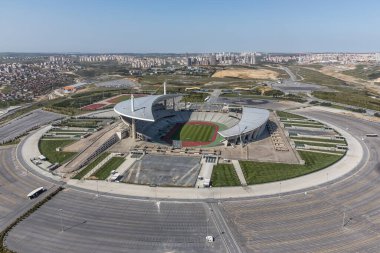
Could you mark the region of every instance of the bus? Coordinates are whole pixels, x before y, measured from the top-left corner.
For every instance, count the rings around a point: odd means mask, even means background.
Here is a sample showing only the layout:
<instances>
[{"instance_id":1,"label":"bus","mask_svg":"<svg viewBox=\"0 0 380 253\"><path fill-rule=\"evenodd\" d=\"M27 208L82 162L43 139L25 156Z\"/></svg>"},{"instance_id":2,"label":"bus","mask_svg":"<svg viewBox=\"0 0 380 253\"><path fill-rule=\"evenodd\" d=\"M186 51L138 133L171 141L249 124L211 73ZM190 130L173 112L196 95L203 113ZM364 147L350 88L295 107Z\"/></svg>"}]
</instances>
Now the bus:
<instances>
[{"instance_id":1,"label":"bus","mask_svg":"<svg viewBox=\"0 0 380 253\"><path fill-rule=\"evenodd\" d=\"M30 192L27 196L29 199L33 199L37 197L46 190L44 187L40 187Z\"/></svg>"},{"instance_id":2,"label":"bus","mask_svg":"<svg viewBox=\"0 0 380 253\"><path fill-rule=\"evenodd\" d=\"M378 134L366 134L366 137L378 137Z\"/></svg>"}]
</instances>

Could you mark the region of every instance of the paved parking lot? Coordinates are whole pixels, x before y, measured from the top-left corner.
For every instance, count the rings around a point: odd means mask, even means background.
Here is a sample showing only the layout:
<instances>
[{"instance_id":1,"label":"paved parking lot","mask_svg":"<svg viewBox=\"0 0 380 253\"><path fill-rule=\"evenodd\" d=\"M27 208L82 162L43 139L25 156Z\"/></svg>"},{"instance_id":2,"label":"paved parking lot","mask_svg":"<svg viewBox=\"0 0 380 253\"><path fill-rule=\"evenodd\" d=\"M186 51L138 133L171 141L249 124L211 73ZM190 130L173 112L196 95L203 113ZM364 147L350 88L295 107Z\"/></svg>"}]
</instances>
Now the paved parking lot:
<instances>
[{"instance_id":1,"label":"paved parking lot","mask_svg":"<svg viewBox=\"0 0 380 253\"><path fill-rule=\"evenodd\" d=\"M31 191L41 186L49 188L53 185L42 180L21 168L14 159L15 150L15 146L6 146L4 147L0 147L0 230L2 230L10 220L17 218L25 210L33 204L36 200L31 201L27 198L27 194Z\"/></svg>"},{"instance_id":2,"label":"paved parking lot","mask_svg":"<svg viewBox=\"0 0 380 253\"><path fill-rule=\"evenodd\" d=\"M371 158L362 170L356 172L353 176L324 187L320 187L309 192L286 196L279 196L273 198L229 201L222 203L227 214L228 220L233 220L239 232L244 238L242 246L248 252L279 252L283 253L306 252L371 252L376 253L380 252L380 213L379 209L380 189L379 185L380 179L380 170L379 157L380 143L378 138L366 138L365 142L368 148ZM367 133L380 132L380 125L324 113L309 112L306 114L342 127L348 127L353 135L359 137L363 136Z\"/></svg>"},{"instance_id":3,"label":"paved parking lot","mask_svg":"<svg viewBox=\"0 0 380 253\"><path fill-rule=\"evenodd\" d=\"M62 115L55 113L44 111L39 109L33 111L30 113L9 122L4 125L0 126L0 143L8 141L18 137L26 133L33 128L37 126L40 126L63 117Z\"/></svg>"},{"instance_id":4,"label":"paved parking lot","mask_svg":"<svg viewBox=\"0 0 380 253\"><path fill-rule=\"evenodd\" d=\"M161 186L194 186L200 169L200 158L194 157L152 155L145 155L142 160L136 162L124 175L122 181L129 183L146 184L151 185L153 184Z\"/></svg>"},{"instance_id":5,"label":"paved parking lot","mask_svg":"<svg viewBox=\"0 0 380 253\"><path fill-rule=\"evenodd\" d=\"M184 252L226 252L224 245L220 237L216 236L214 243L207 243L205 239L207 233L217 235L216 227L212 220L208 222L209 216L209 208L207 204L195 203L142 201L101 197L96 198L93 194L79 193L72 190L65 190L34 213L27 219L15 227L7 238L6 245L17 252L37 253L46 252L52 253L71 252L86 252L91 253L102 252Z\"/></svg>"}]
</instances>

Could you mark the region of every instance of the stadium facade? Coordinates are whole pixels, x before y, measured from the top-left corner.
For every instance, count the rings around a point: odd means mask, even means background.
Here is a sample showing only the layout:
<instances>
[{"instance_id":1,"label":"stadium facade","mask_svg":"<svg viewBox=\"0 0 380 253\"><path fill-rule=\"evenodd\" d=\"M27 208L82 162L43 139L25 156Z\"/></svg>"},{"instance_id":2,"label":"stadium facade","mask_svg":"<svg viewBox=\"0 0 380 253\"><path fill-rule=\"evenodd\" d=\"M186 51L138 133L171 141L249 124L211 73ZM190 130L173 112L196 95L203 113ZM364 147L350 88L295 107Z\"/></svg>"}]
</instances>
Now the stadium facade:
<instances>
[{"instance_id":1,"label":"stadium facade","mask_svg":"<svg viewBox=\"0 0 380 253\"><path fill-rule=\"evenodd\" d=\"M209 122L225 126L224 130L218 130L218 134L223 138L222 142L226 145L233 145L251 142L258 139L264 132L270 114L268 110L246 107L242 107L240 112L213 111L191 110L185 110L184 103L180 103L182 94L166 94L166 91L162 95L151 95L135 98L131 94L131 99L121 102L115 105L114 110L121 118L128 128L130 137L146 141L157 142L161 142L163 137L174 125L193 121L200 122Z\"/></svg>"}]
</instances>

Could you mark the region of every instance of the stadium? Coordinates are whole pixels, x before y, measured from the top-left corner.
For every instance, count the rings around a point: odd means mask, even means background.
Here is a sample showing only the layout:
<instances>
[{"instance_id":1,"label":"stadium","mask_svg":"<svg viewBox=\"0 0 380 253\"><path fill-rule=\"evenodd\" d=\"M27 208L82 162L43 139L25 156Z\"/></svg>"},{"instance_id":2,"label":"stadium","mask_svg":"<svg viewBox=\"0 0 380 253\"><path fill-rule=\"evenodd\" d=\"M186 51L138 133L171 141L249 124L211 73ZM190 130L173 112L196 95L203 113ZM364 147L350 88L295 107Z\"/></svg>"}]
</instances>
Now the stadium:
<instances>
[{"instance_id":1,"label":"stadium","mask_svg":"<svg viewBox=\"0 0 380 253\"><path fill-rule=\"evenodd\" d=\"M233 108L223 107L213 107L213 109L200 107L190 109L185 102L181 102L182 94L167 94L164 90L164 94L147 96L135 98L131 95L131 99L118 103L114 108L115 112L120 115L122 120L127 126L130 137L134 139L170 145L176 148L201 146L202 147L211 147L221 145L229 146L252 142L258 138L264 132L269 116L269 111L267 110L248 107Z\"/></svg>"}]
</instances>

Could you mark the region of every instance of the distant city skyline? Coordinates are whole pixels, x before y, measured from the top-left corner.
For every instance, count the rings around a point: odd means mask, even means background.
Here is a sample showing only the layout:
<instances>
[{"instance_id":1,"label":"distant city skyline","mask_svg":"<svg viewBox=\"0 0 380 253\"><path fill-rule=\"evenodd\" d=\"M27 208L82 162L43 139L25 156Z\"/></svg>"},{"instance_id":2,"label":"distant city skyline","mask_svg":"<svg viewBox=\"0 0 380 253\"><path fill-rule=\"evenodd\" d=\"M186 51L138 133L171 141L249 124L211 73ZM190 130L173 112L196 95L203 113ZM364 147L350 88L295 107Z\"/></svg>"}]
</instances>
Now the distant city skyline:
<instances>
[{"instance_id":1,"label":"distant city skyline","mask_svg":"<svg viewBox=\"0 0 380 253\"><path fill-rule=\"evenodd\" d=\"M352 0L344 1L308 1L286 0L250 1L246 0L234 1L201 1L147 0L137 1L73 0L59 1L37 0L1 0L0 17L0 52L81 53L199 53L222 52L269 52L276 53L341 52L380 52L379 16L380 2L373 0L356 1Z\"/></svg>"}]
</instances>

